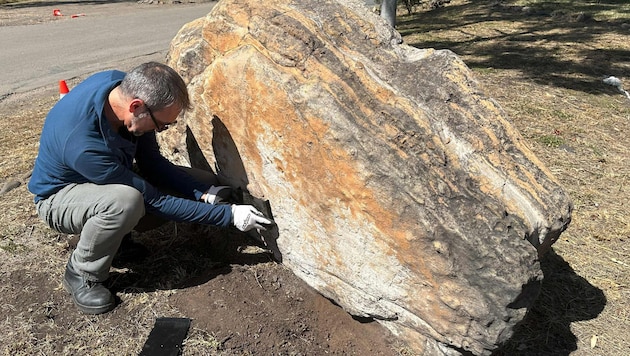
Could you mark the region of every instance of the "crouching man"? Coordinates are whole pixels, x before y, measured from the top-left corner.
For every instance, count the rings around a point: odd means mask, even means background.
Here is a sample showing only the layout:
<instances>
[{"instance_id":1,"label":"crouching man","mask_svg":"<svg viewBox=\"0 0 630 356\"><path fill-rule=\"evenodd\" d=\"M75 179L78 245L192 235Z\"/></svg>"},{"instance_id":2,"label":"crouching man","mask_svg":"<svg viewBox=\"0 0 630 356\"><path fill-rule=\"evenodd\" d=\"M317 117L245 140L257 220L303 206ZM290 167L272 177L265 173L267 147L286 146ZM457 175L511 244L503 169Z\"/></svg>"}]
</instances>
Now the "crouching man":
<instances>
[{"instance_id":1,"label":"crouching man","mask_svg":"<svg viewBox=\"0 0 630 356\"><path fill-rule=\"evenodd\" d=\"M41 135L39 151L28 187L34 198L38 215L52 228L63 233L80 235L78 245L69 258L62 284L71 295L76 306L84 313L97 314L108 312L115 307L115 297L102 283L108 278L112 261L124 237L130 233L145 214L180 222L191 222L225 227L232 225L243 231L262 228L271 222L251 205L224 204L222 200L229 196L229 187L219 186L215 175L210 175L209 181L200 181L180 167L174 165L160 154L155 133L167 129L190 104L186 85L180 76L171 68L163 64L152 62L140 65L127 73L114 70L94 74L75 87L55 105L47 115ZM135 161L138 170L131 169ZM163 191L178 193L172 195Z\"/></svg>"}]
</instances>

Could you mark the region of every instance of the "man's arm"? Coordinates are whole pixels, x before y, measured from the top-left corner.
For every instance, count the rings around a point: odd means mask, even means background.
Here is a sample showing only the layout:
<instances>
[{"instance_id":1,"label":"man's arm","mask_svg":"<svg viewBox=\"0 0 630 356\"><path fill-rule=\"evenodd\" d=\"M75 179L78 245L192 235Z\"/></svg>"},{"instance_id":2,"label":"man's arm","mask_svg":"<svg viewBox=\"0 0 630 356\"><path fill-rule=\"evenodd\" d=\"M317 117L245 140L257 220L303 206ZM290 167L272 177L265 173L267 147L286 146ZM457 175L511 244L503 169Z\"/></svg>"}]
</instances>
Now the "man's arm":
<instances>
[{"instance_id":1,"label":"man's arm","mask_svg":"<svg viewBox=\"0 0 630 356\"><path fill-rule=\"evenodd\" d=\"M196 200L202 200L202 195L209 189L211 184L204 182L200 182L161 155L154 132L149 132L138 138L137 152L135 157L137 165L143 176L147 177L150 182L158 186L164 187Z\"/></svg>"},{"instance_id":2,"label":"man's arm","mask_svg":"<svg viewBox=\"0 0 630 356\"><path fill-rule=\"evenodd\" d=\"M147 211L151 213L171 220L201 223L222 226L229 226L232 220L232 213L229 205L214 205L188 199L175 197L161 192L151 184L128 168L113 155L108 152L88 148L74 155L68 162L72 169L84 176L87 180L96 184L122 184L134 187L143 195ZM198 190L199 198L203 192Z\"/></svg>"}]
</instances>

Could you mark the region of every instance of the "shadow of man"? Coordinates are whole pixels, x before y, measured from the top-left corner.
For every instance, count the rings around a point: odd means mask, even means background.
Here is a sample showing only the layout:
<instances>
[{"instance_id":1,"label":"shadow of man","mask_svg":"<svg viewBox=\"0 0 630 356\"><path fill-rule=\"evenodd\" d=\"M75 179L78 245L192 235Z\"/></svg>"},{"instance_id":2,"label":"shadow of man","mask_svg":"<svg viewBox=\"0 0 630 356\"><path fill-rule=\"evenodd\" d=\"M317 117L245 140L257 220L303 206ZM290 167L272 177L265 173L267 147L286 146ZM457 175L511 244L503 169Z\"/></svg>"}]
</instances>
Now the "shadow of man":
<instances>
[{"instance_id":1,"label":"shadow of man","mask_svg":"<svg viewBox=\"0 0 630 356\"><path fill-rule=\"evenodd\" d=\"M240 154L231 134L220 118L215 115L212 120L213 135L212 142L212 147L215 154L216 162L215 168L218 179L222 184L231 186L236 191L236 199L238 204L252 205L257 209L264 214L266 218L275 221L272 211L270 200L253 196L247 189L249 179ZM279 234L278 226L274 223L264 231L250 230L247 235L264 244L273 254L275 260L282 263L282 255L278 247L277 242ZM209 167L208 161L202 162L203 154L199 154L201 150L196 141L192 132L189 132L190 142L188 144L189 155L195 158L196 163L200 168Z\"/></svg>"}]
</instances>

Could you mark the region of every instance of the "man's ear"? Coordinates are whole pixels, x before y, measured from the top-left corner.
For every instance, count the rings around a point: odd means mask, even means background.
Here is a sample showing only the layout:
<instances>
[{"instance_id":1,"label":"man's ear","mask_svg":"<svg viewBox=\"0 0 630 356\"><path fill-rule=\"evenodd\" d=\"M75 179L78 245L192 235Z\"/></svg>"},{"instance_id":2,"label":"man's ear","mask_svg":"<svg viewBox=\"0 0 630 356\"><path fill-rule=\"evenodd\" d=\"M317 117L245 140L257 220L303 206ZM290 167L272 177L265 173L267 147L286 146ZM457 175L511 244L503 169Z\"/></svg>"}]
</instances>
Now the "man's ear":
<instances>
[{"instance_id":1,"label":"man's ear","mask_svg":"<svg viewBox=\"0 0 630 356\"><path fill-rule=\"evenodd\" d=\"M136 98L135 98L129 102L128 107L129 112L136 113L137 110L141 109L144 105L144 104L143 100Z\"/></svg>"}]
</instances>

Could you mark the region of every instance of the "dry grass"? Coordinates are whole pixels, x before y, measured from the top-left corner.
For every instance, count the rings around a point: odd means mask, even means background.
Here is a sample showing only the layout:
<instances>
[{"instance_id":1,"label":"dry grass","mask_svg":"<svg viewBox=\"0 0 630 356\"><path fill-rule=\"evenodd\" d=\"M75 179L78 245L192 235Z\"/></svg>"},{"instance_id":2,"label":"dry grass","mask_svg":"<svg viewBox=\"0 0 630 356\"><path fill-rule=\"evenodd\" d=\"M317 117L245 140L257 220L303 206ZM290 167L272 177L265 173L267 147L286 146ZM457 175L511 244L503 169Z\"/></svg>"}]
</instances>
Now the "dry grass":
<instances>
[{"instance_id":1,"label":"dry grass","mask_svg":"<svg viewBox=\"0 0 630 356\"><path fill-rule=\"evenodd\" d=\"M630 84L630 4L626 1L601 0L597 2L559 0L554 2L542 0L495 2L454 0L444 8L400 16L398 29L408 44L420 47L448 48L459 54L475 72L481 87L500 104L536 154L548 166L572 197L575 207L572 224L541 263L545 274L542 292L536 305L515 331L514 336L496 355L605 355L621 356L630 354L630 288L629 205L630 145L630 100L601 81L605 76L614 75ZM138 285L118 292L126 303L112 315L76 317L66 300L53 293L43 302L34 302L32 296L45 290L57 291L61 288L59 279L70 247L68 237L49 230L35 215L31 196L23 185L0 197L0 275L2 280L23 281L20 285L1 283L0 288L0 308L7 317L0 320L0 353L9 355L58 354L107 354L136 355L151 328L154 316L180 316L168 303L172 287L213 263L212 255L200 262L198 256L181 256L176 263L163 263L168 254L157 253L145 267L146 280L128 280L135 275L121 275L126 281L120 285ZM25 182L35 156L43 117L57 97L49 96L10 111L0 111L0 186L7 181ZM207 331L193 328L186 343L186 354L217 354L221 344ZM150 236L155 251L169 251L192 241L173 241L176 225L170 225L164 236ZM165 266L178 266L175 273L158 271ZM33 286L34 279L46 285Z\"/></svg>"}]
</instances>

